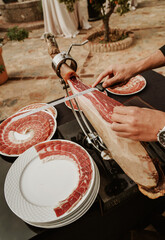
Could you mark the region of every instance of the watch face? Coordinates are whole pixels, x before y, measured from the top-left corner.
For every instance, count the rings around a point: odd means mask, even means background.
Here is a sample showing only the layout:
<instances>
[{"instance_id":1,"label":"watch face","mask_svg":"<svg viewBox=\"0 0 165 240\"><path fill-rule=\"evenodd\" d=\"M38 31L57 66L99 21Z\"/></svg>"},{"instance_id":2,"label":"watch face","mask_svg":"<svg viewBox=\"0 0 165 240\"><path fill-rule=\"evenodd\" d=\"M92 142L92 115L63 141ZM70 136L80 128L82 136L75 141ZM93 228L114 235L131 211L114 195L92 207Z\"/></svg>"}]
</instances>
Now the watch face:
<instances>
[{"instance_id":1,"label":"watch face","mask_svg":"<svg viewBox=\"0 0 165 240\"><path fill-rule=\"evenodd\" d=\"M159 135L159 141L165 148L165 131L161 131Z\"/></svg>"}]
</instances>

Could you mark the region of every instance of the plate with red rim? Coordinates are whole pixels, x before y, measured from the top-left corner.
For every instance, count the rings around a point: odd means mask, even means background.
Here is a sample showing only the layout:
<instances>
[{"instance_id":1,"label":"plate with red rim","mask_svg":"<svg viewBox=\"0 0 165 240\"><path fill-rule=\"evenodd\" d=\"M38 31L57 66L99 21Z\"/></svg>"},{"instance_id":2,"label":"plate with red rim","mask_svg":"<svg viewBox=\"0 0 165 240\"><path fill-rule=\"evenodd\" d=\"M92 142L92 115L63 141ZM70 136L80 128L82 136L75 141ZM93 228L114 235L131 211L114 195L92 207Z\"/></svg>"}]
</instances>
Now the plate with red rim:
<instances>
[{"instance_id":1,"label":"plate with red rim","mask_svg":"<svg viewBox=\"0 0 165 240\"><path fill-rule=\"evenodd\" d=\"M5 156L12 157L17 157L30 147L40 142L48 140L52 138L56 130L57 126L57 124L56 119L52 113L52 111L40 111L30 115L18 120L14 121L14 117L18 116L26 112L31 110L33 108L25 109L25 108L20 110L5 120L0 124L0 154Z\"/></svg>"},{"instance_id":2,"label":"plate with red rim","mask_svg":"<svg viewBox=\"0 0 165 240\"><path fill-rule=\"evenodd\" d=\"M113 94L118 95L132 95L137 93L143 90L146 86L146 82L145 78L141 75L136 75L138 76L133 77L129 80L122 83L116 85L112 87L107 88L107 91Z\"/></svg>"},{"instance_id":3,"label":"plate with red rim","mask_svg":"<svg viewBox=\"0 0 165 240\"><path fill-rule=\"evenodd\" d=\"M32 147L19 156L8 171L5 181L4 190L7 203L11 210L19 217L25 221L33 224L58 223L66 219L65 224L67 224L67 218L71 219L72 214L76 218L76 212L80 211L85 202L89 204L88 199L92 198L92 194L96 180L95 166L92 159L85 149L79 145L70 141L64 140L50 140L38 144ZM58 208L65 209L61 212L57 211ZM76 201L71 197L76 196ZM69 203L69 207L65 208Z\"/></svg>"},{"instance_id":4,"label":"plate with red rim","mask_svg":"<svg viewBox=\"0 0 165 240\"><path fill-rule=\"evenodd\" d=\"M78 111L78 108L76 103L74 99L72 99L69 101L66 101L65 104L69 109L73 109L72 108L70 104L70 102L71 101L72 104L75 111ZM72 96L73 94L71 90L68 90L68 92L69 96ZM107 95L106 89L103 93L106 95ZM64 97L68 97L67 95ZM91 87L91 85L88 86Z\"/></svg>"}]
</instances>

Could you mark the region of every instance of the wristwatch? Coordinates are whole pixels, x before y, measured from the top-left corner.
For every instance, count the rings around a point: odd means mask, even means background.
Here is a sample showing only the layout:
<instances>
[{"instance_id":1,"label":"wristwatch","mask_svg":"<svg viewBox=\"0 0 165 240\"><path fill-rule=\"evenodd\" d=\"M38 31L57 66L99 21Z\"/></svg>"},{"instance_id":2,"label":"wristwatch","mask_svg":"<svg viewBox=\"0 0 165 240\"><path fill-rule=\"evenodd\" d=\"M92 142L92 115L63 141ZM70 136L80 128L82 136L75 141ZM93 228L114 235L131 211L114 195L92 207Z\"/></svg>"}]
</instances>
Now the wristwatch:
<instances>
[{"instance_id":1,"label":"wristwatch","mask_svg":"<svg viewBox=\"0 0 165 240\"><path fill-rule=\"evenodd\" d=\"M157 139L160 144L165 148L165 126L160 130L159 131L157 135Z\"/></svg>"}]
</instances>

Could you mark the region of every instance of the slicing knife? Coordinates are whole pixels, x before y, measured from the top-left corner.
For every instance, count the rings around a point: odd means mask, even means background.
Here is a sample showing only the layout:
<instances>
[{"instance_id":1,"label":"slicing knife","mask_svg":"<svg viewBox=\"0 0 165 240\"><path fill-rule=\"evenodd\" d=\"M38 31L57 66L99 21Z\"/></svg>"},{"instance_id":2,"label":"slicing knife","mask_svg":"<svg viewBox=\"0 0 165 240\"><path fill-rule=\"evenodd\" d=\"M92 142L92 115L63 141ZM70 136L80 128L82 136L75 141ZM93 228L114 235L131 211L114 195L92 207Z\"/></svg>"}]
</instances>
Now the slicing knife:
<instances>
[{"instance_id":1,"label":"slicing knife","mask_svg":"<svg viewBox=\"0 0 165 240\"><path fill-rule=\"evenodd\" d=\"M45 105L41 107L34 109L25 113L15 117L13 117L11 122L16 121L29 115L33 114L42 110L48 109L49 108L53 106L55 106L62 103L75 98L82 95L89 93L96 90L98 91L98 89L96 88L92 88L88 89L84 91L77 93L68 97L63 98L52 102L47 104L48 105Z\"/></svg>"}]
</instances>

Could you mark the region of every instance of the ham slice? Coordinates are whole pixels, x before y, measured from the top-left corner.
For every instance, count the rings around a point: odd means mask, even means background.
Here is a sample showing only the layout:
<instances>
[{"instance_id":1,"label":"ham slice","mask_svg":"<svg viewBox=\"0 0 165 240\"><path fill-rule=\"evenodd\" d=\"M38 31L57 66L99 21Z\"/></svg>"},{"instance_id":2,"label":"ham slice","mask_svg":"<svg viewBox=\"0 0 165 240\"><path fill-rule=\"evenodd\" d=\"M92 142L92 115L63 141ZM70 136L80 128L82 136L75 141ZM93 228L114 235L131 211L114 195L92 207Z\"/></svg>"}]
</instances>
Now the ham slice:
<instances>
[{"instance_id":1,"label":"ham slice","mask_svg":"<svg viewBox=\"0 0 165 240\"><path fill-rule=\"evenodd\" d=\"M111 128L111 117L114 107L122 104L100 92L96 90L96 91L78 97L77 100L80 106L87 118L91 123L107 147L115 161L116 161L127 175L136 183L137 183L141 192L151 198L156 198L164 195L165 191L164 186L164 177L163 172L160 176L160 171L158 171L158 163L154 162L149 156L145 149L140 142L116 136L115 132ZM68 83L73 93L74 94L82 91L90 87L83 84L76 76L72 78L67 80Z\"/></svg>"}]
</instances>

